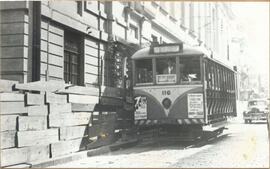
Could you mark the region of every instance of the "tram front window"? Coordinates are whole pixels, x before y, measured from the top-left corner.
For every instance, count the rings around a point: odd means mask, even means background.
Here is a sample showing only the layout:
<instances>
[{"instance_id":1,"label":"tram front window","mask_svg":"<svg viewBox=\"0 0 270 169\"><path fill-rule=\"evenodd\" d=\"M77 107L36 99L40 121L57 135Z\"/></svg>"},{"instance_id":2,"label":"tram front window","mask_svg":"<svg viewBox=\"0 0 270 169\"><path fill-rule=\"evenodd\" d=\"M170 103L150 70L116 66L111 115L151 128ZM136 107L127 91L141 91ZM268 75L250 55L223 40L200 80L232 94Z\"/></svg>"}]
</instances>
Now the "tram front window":
<instances>
[{"instance_id":1,"label":"tram front window","mask_svg":"<svg viewBox=\"0 0 270 169\"><path fill-rule=\"evenodd\" d=\"M200 61L200 57L182 56L184 57L180 57L180 78L181 82L185 83L194 82L200 82L201 80L201 74Z\"/></svg>"},{"instance_id":2,"label":"tram front window","mask_svg":"<svg viewBox=\"0 0 270 169\"><path fill-rule=\"evenodd\" d=\"M152 59L141 59L143 60L138 60L134 63L136 63L135 67L136 65L136 82L139 83L152 83L153 81L152 63Z\"/></svg>"},{"instance_id":3,"label":"tram front window","mask_svg":"<svg viewBox=\"0 0 270 169\"><path fill-rule=\"evenodd\" d=\"M159 74L176 74L175 58L164 58L160 59L157 59L157 68L156 66L157 74L161 75Z\"/></svg>"},{"instance_id":4,"label":"tram front window","mask_svg":"<svg viewBox=\"0 0 270 169\"><path fill-rule=\"evenodd\" d=\"M175 58L158 58L160 59L156 59L156 83L159 84L169 84L176 83L176 77L177 79L176 72L176 63Z\"/></svg>"}]
</instances>

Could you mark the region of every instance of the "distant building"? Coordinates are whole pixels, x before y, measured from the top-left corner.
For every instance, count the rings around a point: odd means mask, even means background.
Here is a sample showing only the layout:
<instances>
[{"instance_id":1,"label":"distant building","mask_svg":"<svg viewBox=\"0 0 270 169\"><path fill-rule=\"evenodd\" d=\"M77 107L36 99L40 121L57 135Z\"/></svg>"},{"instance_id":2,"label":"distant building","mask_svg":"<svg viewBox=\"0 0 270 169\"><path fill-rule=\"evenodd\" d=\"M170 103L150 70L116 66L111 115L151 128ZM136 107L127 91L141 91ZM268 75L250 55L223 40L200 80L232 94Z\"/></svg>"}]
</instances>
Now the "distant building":
<instances>
[{"instance_id":1,"label":"distant building","mask_svg":"<svg viewBox=\"0 0 270 169\"><path fill-rule=\"evenodd\" d=\"M137 1L135 2L113 1L14 1L1 1L1 79L17 80L21 82L27 82L52 79L57 80L63 80L67 83L78 85L95 85L99 84L113 86L111 75L111 58L108 54L108 45L112 42L117 42L128 49L132 50L134 46L141 47L148 46L153 42L163 43L182 42L187 45L196 46L200 46L205 50L211 53L214 58L227 62L229 62L233 56L230 55L231 45L231 34L230 29L231 21L234 16L230 8L230 4L226 2L195 2ZM122 60L132 54L132 53L121 53ZM125 61L120 61L122 68Z\"/></svg>"}]
</instances>

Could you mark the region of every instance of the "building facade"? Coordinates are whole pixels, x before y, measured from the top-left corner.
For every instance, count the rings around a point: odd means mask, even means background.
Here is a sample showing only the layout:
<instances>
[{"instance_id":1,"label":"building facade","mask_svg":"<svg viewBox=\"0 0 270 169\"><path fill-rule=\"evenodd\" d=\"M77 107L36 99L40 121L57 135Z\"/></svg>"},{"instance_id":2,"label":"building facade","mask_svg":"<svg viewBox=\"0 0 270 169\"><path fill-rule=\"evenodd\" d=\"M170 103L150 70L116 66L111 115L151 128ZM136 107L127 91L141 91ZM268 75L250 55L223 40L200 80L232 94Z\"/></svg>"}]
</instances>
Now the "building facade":
<instances>
[{"instance_id":1,"label":"building facade","mask_svg":"<svg viewBox=\"0 0 270 169\"><path fill-rule=\"evenodd\" d=\"M153 42L164 43L173 43L182 42L186 45L195 46L199 46L207 52L211 53L212 57L228 63L233 56L230 55L231 37L230 26L233 15L229 3L221 2L199 2L133 1L33 1L20 1L8 2L3 1L1 4L1 78L23 82L54 80L63 80L67 83L85 86L101 85L114 86L123 86L123 81L119 81L119 85L115 85L111 69L112 59L117 60L117 57L112 57L112 53L119 57L119 62L113 68L118 69L124 72L119 75L120 79L125 76L127 60L135 50L149 45ZM117 54L113 51L108 51L116 49L121 51ZM109 48L113 44L119 47Z\"/></svg>"}]
</instances>

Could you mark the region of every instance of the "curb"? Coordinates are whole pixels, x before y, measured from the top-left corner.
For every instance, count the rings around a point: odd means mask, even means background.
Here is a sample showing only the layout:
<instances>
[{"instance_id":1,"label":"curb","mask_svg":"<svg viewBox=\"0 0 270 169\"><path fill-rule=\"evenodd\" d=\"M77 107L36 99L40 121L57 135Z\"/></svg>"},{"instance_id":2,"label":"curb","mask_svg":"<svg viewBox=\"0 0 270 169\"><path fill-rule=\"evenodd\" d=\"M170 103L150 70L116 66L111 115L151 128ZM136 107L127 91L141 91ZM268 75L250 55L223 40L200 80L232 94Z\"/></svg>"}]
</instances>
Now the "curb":
<instances>
[{"instance_id":1,"label":"curb","mask_svg":"<svg viewBox=\"0 0 270 169\"><path fill-rule=\"evenodd\" d=\"M134 139L132 140L123 142L115 143L114 144L101 147L95 149L80 151L82 152L77 152L70 155L59 157L45 161L39 162L35 162L29 167L32 168L42 168L51 167L69 162L78 160L89 157L94 156L95 156L111 152L111 151L115 151L121 149L119 148L124 148L128 146L136 145L137 144L139 140L138 139Z\"/></svg>"}]
</instances>

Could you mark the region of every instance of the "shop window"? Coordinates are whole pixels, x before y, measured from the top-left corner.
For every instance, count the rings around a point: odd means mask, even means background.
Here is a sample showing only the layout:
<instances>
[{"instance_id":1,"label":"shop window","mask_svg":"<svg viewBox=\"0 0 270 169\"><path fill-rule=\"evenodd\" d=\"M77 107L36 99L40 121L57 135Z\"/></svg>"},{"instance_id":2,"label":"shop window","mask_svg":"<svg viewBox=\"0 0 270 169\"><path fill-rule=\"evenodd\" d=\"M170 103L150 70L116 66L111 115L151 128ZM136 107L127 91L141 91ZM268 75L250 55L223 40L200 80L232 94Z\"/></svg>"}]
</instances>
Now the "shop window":
<instances>
[{"instance_id":1,"label":"shop window","mask_svg":"<svg viewBox=\"0 0 270 169\"><path fill-rule=\"evenodd\" d=\"M200 62L200 58L198 57L182 56L184 57L180 57L180 78L181 82L185 83L194 82L200 82L201 80L201 73Z\"/></svg>"},{"instance_id":2,"label":"shop window","mask_svg":"<svg viewBox=\"0 0 270 169\"><path fill-rule=\"evenodd\" d=\"M64 39L64 77L65 83L69 83L77 85L81 84L80 83L80 73L81 49L81 39L78 35L71 32L65 32Z\"/></svg>"},{"instance_id":3,"label":"shop window","mask_svg":"<svg viewBox=\"0 0 270 169\"><path fill-rule=\"evenodd\" d=\"M136 63L135 68L136 66L136 82L139 83L151 83L153 82L152 59L141 59L143 60L138 60L134 63Z\"/></svg>"}]
</instances>

